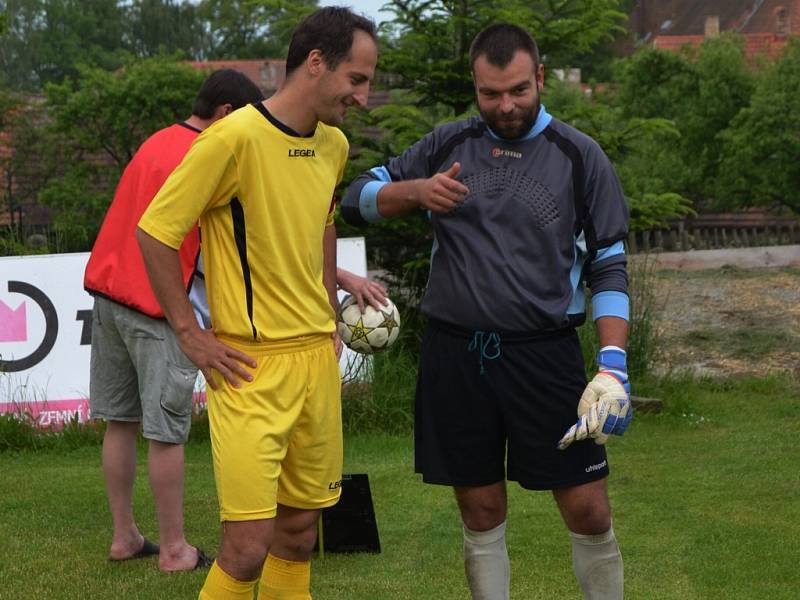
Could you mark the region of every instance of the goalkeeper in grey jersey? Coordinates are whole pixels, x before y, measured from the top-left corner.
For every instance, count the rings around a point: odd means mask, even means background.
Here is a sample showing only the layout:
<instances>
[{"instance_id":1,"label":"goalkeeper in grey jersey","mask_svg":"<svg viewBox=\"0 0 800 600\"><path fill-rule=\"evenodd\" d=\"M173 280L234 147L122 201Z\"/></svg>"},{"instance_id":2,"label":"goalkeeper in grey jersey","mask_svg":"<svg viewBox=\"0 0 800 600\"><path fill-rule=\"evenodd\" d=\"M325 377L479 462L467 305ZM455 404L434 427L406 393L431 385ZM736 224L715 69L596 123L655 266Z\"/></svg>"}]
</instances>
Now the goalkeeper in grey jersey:
<instances>
[{"instance_id":1,"label":"goalkeeper in grey jersey","mask_svg":"<svg viewBox=\"0 0 800 600\"><path fill-rule=\"evenodd\" d=\"M387 164L372 169L353 181L342 203L342 215L350 224L365 225L421 208L428 210L434 234L430 278L421 306L429 321L420 357L415 420L415 463L425 482L453 486L464 525L464 553L467 578L474 600L508 598L510 573L505 541L507 479L529 490L551 490L571 536L575 574L587 599L617 599L623 596L623 564L612 527L607 489L608 463L604 444L609 435L622 435L631 419L625 348L629 307L624 241L628 230L628 213L619 181L607 157L593 140L549 115L539 101L545 75L535 42L527 32L513 25L493 25L479 33L469 53L480 116L440 126ZM587 385L581 351L575 330L585 319L584 285L591 289L592 314L601 344L598 373Z\"/></svg>"}]
</instances>

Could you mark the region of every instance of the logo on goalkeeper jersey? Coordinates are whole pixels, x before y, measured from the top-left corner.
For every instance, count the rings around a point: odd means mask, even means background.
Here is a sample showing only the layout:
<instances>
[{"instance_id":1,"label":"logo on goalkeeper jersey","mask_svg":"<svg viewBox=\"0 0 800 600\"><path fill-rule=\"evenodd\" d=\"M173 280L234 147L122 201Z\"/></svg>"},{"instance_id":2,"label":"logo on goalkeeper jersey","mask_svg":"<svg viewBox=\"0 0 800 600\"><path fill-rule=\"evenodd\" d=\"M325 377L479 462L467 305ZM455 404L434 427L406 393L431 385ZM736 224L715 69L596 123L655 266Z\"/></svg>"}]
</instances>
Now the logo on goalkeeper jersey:
<instances>
[{"instance_id":1,"label":"logo on goalkeeper jersey","mask_svg":"<svg viewBox=\"0 0 800 600\"><path fill-rule=\"evenodd\" d=\"M599 470L607 466L607 460L603 460L602 462L597 464L591 465L585 468L585 472L590 473Z\"/></svg>"},{"instance_id":2,"label":"logo on goalkeeper jersey","mask_svg":"<svg viewBox=\"0 0 800 600\"><path fill-rule=\"evenodd\" d=\"M517 159L521 159L523 157L522 153L515 151L494 147L491 152L492 157L497 158L504 157L508 157Z\"/></svg>"}]
</instances>

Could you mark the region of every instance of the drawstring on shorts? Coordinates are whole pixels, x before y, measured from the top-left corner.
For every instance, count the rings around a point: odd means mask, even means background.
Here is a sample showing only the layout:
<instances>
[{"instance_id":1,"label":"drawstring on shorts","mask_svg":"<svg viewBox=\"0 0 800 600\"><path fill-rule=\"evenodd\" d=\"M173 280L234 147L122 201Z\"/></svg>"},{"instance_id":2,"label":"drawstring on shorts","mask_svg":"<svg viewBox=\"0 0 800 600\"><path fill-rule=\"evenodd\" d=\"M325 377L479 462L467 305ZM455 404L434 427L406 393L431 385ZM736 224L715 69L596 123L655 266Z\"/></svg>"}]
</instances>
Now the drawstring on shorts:
<instances>
[{"instance_id":1,"label":"drawstring on shorts","mask_svg":"<svg viewBox=\"0 0 800 600\"><path fill-rule=\"evenodd\" d=\"M486 332L478 330L474 332L468 347L468 352L477 351L479 352L480 375L485 374L484 359L493 360L501 357L501 339L498 333L492 332ZM494 350L489 353L489 346L494 345Z\"/></svg>"}]
</instances>

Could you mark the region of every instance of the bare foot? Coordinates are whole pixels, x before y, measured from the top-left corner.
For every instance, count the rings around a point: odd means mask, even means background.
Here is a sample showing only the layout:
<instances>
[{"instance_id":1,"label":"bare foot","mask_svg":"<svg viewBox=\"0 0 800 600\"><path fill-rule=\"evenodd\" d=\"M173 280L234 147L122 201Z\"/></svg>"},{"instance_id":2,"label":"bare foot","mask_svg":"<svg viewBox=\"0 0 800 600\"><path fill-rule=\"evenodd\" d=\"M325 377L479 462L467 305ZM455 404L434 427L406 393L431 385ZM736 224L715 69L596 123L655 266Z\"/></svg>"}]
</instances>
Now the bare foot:
<instances>
[{"instance_id":1,"label":"bare foot","mask_svg":"<svg viewBox=\"0 0 800 600\"><path fill-rule=\"evenodd\" d=\"M113 561L119 561L146 557L155 555L159 553L159 546L145 539L139 532L124 538L113 539L109 555L109 559Z\"/></svg>"},{"instance_id":2,"label":"bare foot","mask_svg":"<svg viewBox=\"0 0 800 600\"><path fill-rule=\"evenodd\" d=\"M168 548L162 545L161 552L159 558L159 569L165 572L186 571L190 571L198 567L203 567L199 549L184 542L181 544L175 545Z\"/></svg>"}]
</instances>

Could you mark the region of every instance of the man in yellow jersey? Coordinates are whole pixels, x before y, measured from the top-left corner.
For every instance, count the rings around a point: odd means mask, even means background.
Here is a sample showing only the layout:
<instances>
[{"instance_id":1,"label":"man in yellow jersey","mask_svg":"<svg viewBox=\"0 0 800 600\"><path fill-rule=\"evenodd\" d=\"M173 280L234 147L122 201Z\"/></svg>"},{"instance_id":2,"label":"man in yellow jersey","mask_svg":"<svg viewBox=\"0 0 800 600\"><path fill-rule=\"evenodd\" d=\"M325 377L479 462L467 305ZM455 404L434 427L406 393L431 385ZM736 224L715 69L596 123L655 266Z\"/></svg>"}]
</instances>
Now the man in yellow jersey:
<instances>
[{"instance_id":1,"label":"man in yellow jersey","mask_svg":"<svg viewBox=\"0 0 800 600\"><path fill-rule=\"evenodd\" d=\"M310 600L310 560L320 509L335 504L339 498L342 460L340 382L334 342L336 295L336 236L333 221L333 191L343 174L349 143L338 128L349 106L365 104L378 57L374 23L343 8L327 7L310 14L294 32L287 57L285 82L271 99L243 108L202 133L141 218L137 235L154 290L185 354L201 369L209 383L209 410L214 467L223 531L222 547L201 591L200 599L251 599L259 578L259 600ZM180 278L176 249L198 218L201 226L208 298L214 330L199 328Z\"/></svg>"}]
</instances>

